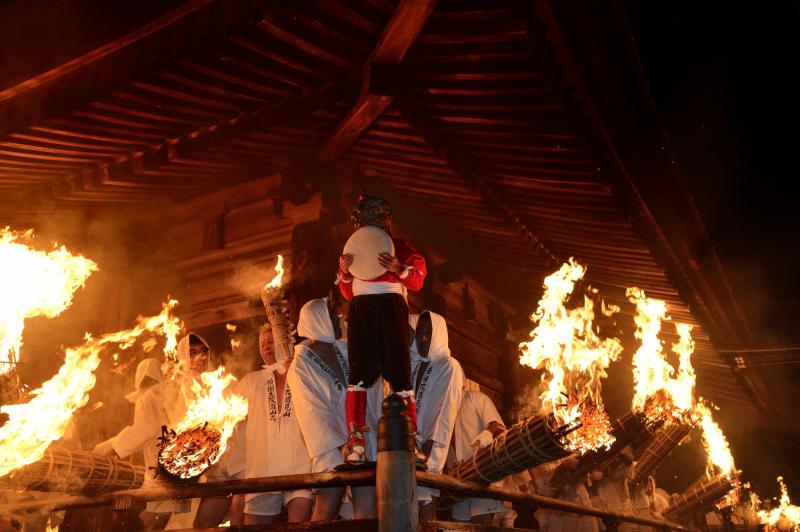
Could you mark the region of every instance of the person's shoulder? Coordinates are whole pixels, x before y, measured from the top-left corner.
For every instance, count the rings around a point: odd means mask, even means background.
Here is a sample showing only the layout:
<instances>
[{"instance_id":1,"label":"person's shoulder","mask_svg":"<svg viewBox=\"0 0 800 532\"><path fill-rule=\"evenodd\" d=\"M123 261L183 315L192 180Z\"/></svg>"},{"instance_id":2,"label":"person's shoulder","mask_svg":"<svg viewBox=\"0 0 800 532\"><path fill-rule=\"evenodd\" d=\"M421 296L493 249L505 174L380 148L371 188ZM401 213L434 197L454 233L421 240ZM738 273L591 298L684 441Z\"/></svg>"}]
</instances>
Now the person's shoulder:
<instances>
[{"instance_id":1,"label":"person's shoulder","mask_svg":"<svg viewBox=\"0 0 800 532\"><path fill-rule=\"evenodd\" d=\"M431 362L433 366L441 370L456 371L461 370L461 365L453 356L449 355L439 356L433 358Z\"/></svg>"},{"instance_id":2,"label":"person's shoulder","mask_svg":"<svg viewBox=\"0 0 800 532\"><path fill-rule=\"evenodd\" d=\"M259 369L251 372L243 376L236 384L241 387L248 388L253 386L262 380L267 370L263 369Z\"/></svg>"}]
</instances>

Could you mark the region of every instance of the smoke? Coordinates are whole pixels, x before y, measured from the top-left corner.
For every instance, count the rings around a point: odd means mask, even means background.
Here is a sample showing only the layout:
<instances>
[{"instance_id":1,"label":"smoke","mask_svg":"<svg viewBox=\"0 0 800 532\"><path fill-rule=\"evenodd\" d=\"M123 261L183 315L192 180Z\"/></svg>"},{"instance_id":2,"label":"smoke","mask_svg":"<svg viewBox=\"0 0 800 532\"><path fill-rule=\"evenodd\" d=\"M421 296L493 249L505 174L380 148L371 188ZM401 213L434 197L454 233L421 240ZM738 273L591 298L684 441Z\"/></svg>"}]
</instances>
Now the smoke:
<instances>
[{"instance_id":1,"label":"smoke","mask_svg":"<svg viewBox=\"0 0 800 532\"><path fill-rule=\"evenodd\" d=\"M277 255L274 257L267 257L264 261L256 262L251 262L241 265L236 268L231 276L226 279L226 284L247 299L258 299L263 286L274 278L276 274L275 270L275 266L277 259ZM285 274L283 278L283 285L287 286L288 278Z\"/></svg>"},{"instance_id":2,"label":"smoke","mask_svg":"<svg viewBox=\"0 0 800 532\"><path fill-rule=\"evenodd\" d=\"M538 378L534 384L530 384L525 387L517 398L513 415L513 419L523 420L544 413L546 410L543 403L540 398L546 387Z\"/></svg>"}]
</instances>

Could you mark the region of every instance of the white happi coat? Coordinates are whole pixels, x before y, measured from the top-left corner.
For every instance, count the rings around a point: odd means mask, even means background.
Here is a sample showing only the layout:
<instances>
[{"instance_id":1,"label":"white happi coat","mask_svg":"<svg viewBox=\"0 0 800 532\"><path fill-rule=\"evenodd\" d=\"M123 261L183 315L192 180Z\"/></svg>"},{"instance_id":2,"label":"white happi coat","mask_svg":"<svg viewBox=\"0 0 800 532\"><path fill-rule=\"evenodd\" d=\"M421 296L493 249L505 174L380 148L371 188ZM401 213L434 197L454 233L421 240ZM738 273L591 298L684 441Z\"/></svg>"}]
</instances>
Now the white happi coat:
<instances>
[{"instance_id":1,"label":"white happi coat","mask_svg":"<svg viewBox=\"0 0 800 532\"><path fill-rule=\"evenodd\" d=\"M248 402L248 414L245 432L246 455L245 477L250 478L307 473L311 472L311 461L297 421L291 393L287 382L284 388L283 403L279 409L275 375L274 371L263 369L249 374L230 387L232 391L245 397ZM248 494L245 499L249 500L260 494Z\"/></svg>"},{"instance_id":2,"label":"white happi coat","mask_svg":"<svg viewBox=\"0 0 800 532\"><path fill-rule=\"evenodd\" d=\"M485 394L479 391L463 391L461 403L454 428L453 439L456 460L461 461L472 457L473 451L472 443L481 432L487 429L491 422L496 422L504 427L504 422L491 399Z\"/></svg>"},{"instance_id":3,"label":"white happi coat","mask_svg":"<svg viewBox=\"0 0 800 532\"><path fill-rule=\"evenodd\" d=\"M331 369L314 350L314 342L306 340L298 346L294 360L287 374L287 380L291 389L297 417L309 454L314 459L318 459L339 448L347 441L348 436L346 428L345 406L348 372L346 343L336 340L332 343L339 363L339 368ZM368 461L375 461L377 454L377 421L380 416L383 397L383 382L380 378L367 392L368 396L367 423L371 430L365 434ZM344 375L344 382L340 380L339 375Z\"/></svg>"},{"instance_id":4,"label":"white happi coat","mask_svg":"<svg viewBox=\"0 0 800 532\"><path fill-rule=\"evenodd\" d=\"M448 457L448 463L472 458L474 450L471 444L481 432L487 429L491 422L496 422L503 426L503 421L492 400L485 394L479 391L463 390L461 402L454 429L451 450L452 456ZM504 509L502 501L497 501L489 499L469 498L464 501L456 504L453 509L454 518L469 520L472 514L501 513ZM492 484L492 486L518 488L509 476L507 478ZM525 482L529 481L529 477L525 471Z\"/></svg>"},{"instance_id":5,"label":"white happi coat","mask_svg":"<svg viewBox=\"0 0 800 532\"><path fill-rule=\"evenodd\" d=\"M296 347L296 354L287 374L287 381L292 391L297 417L315 472L324 471L343 463L339 449L347 440L345 405L349 371L346 343L335 338L334 328L328 311L327 300L323 298L309 301L301 309L298 324L298 333L308 339ZM368 407L366 420L371 430L365 434L368 460L376 460L377 421L380 416L383 397L383 382L380 378L368 391ZM318 341L332 346L337 361L327 360L314 350Z\"/></svg>"},{"instance_id":6,"label":"white happi coat","mask_svg":"<svg viewBox=\"0 0 800 532\"><path fill-rule=\"evenodd\" d=\"M633 479L635 470L635 463L627 465L619 465L608 474L599 480L594 481L598 494L598 498L602 505L603 509L630 514L634 513L634 509L630 493L628 487L628 481ZM622 522L619 527L620 532L631 532L637 528L634 524Z\"/></svg>"},{"instance_id":7,"label":"white happi coat","mask_svg":"<svg viewBox=\"0 0 800 532\"><path fill-rule=\"evenodd\" d=\"M182 420L193 397L192 386L193 379L199 378L199 374L189 369L190 360L189 353L190 333L183 337L177 346L177 358L184 372L172 379L165 380L149 388L135 400L135 410L133 424L125 428L110 441L116 453L123 458L142 450L145 468L145 477L144 486L152 485L154 481L159 449L158 439L162 432L162 425L173 429ZM190 501L176 500L165 500L147 502L147 510L156 513L183 513L191 510ZM204 344L209 345L203 338L195 334Z\"/></svg>"},{"instance_id":8,"label":"white happi coat","mask_svg":"<svg viewBox=\"0 0 800 532\"><path fill-rule=\"evenodd\" d=\"M444 468L461 401L464 376L461 366L450 354L446 324L443 317L431 311L432 330L431 345L427 357L421 357L416 349L416 341L411 347L411 358L412 384L416 398L417 420L417 442L420 447L429 439L434 442L427 464L429 471L442 472ZM411 315L409 321L415 329L418 315Z\"/></svg>"},{"instance_id":9,"label":"white happi coat","mask_svg":"<svg viewBox=\"0 0 800 532\"><path fill-rule=\"evenodd\" d=\"M137 396L130 394L135 400L134 420L132 425L126 427L111 440L114 451L123 458L141 450L143 452L147 478L152 479L157 465L157 457L159 448L158 439L162 432L163 425L173 428L182 420L192 396L191 386L193 379L198 375L189 370L189 333L177 344L177 356L184 369L184 373L172 379L162 380L156 376L154 371L151 376L162 381ZM146 375L145 371L140 375L137 367L137 379L141 381ZM202 338L195 334L202 341L208 345Z\"/></svg>"}]
</instances>

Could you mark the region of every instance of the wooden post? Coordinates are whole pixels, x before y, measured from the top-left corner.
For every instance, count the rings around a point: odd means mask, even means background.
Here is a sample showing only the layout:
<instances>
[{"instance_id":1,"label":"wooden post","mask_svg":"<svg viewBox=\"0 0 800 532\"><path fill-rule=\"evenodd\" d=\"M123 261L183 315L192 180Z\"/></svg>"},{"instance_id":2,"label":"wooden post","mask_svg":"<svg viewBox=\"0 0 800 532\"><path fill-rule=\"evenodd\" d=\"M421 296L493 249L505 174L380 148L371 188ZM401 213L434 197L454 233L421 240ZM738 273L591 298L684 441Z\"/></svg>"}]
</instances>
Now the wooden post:
<instances>
[{"instance_id":1,"label":"wooden post","mask_svg":"<svg viewBox=\"0 0 800 532\"><path fill-rule=\"evenodd\" d=\"M618 519L614 517L607 517L602 519L606 532L617 532L619 529L619 524L620 524Z\"/></svg>"},{"instance_id":2,"label":"wooden post","mask_svg":"<svg viewBox=\"0 0 800 532\"><path fill-rule=\"evenodd\" d=\"M131 528L131 524L134 519L132 512L132 508L133 498L129 496L124 496L114 499L113 506L113 530L116 532L126 532Z\"/></svg>"},{"instance_id":3,"label":"wooden post","mask_svg":"<svg viewBox=\"0 0 800 532\"><path fill-rule=\"evenodd\" d=\"M417 488L415 472L414 438L410 420L403 414L404 400L394 393L383 401L384 416L378 422L378 449L376 475L377 512L379 523L378 532L416 532L418 525Z\"/></svg>"}]
</instances>

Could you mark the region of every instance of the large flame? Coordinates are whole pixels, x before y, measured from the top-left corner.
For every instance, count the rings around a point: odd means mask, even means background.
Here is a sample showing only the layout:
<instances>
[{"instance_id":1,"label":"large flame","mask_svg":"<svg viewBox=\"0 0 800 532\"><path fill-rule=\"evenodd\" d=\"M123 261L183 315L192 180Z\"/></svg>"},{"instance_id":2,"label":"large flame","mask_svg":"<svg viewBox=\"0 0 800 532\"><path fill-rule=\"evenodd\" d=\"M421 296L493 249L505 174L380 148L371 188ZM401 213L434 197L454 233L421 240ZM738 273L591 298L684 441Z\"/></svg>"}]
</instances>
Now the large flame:
<instances>
[{"instance_id":1,"label":"large flame","mask_svg":"<svg viewBox=\"0 0 800 532\"><path fill-rule=\"evenodd\" d=\"M570 424L580 421L581 428L567 435L567 448L581 452L611 445L614 439L610 432L611 426L603 407L601 393L602 381L607 375L605 370L611 362L617 359L622 350L621 343L616 339L600 339L593 329L594 303L590 298L584 296L584 305L568 310L565 305L573 291L575 283L584 276L586 268L571 259L556 272L545 279L544 285L545 289L537 309L530 319L537 325L530 334L531 340L522 344L520 362L536 369L543 369L542 382L545 388L540 397L547 413L552 413L559 424Z\"/></svg>"},{"instance_id":2,"label":"large flame","mask_svg":"<svg viewBox=\"0 0 800 532\"><path fill-rule=\"evenodd\" d=\"M776 478L780 486L781 494L779 506L770 510L759 510L758 513L759 520L764 524L774 527L781 525L787 530L791 527L792 531L800 529L800 507L792 504L788 494L787 487L782 476Z\"/></svg>"},{"instance_id":3,"label":"large flame","mask_svg":"<svg viewBox=\"0 0 800 532\"><path fill-rule=\"evenodd\" d=\"M694 406L694 389L696 378L691 362L691 355L694 349L694 343L691 337L691 326L677 322L676 327L680 340L672 346L673 351L679 355L679 366L678 371L666 360L663 350L662 342L659 337L662 321L667 319L667 307L664 301L646 297L644 290L633 287L627 289L626 295L636 306L635 322L636 326L635 337L642 342L633 359L634 382L635 386L632 406L635 411L644 413L649 419L670 421L676 419L685 420Z\"/></svg>"},{"instance_id":4,"label":"large flame","mask_svg":"<svg viewBox=\"0 0 800 532\"><path fill-rule=\"evenodd\" d=\"M283 265L284 260L282 255L279 254L275 268L276 276L268 283L264 286L264 290L267 290L281 287L283 276L285 271Z\"/></svg>"},{"instance_id":5,"label":"large flame","mask_svg":"<svg viewBox=\"0 0 800 532\"><path fill-rule=\"evenodd\" d=\"M170 316L170 310L178 302L172 300L164 304L162 311L159 315L147 318L139 317L136 326L130 329L107 334L95 339L87 334L83 345L66 349L65 360L57 374L31 393L32 399L25 403L1 406L0 411L9 415L9 419L0 429L0 476L41 459L49 445L63 436L75 411L86 404L89 392L95 384L94 372L100 362L100 354L104 347L110 344L117 345L123 349L130 347L138 336L147 331L167 335L167 347L176 345L174 335L179 327L176 318Z\"/></svg>"},{"instance_id":6,"label":"large flame","mask_svg":"<svg viewBox=\"0 0 800 532\"><path fill-rule=\"evenodd\" d=\"M694 409L695 416L699 418L699 423L701 430L703 444L706 451L708 462L709 476L722 473L731 479L736 472L735 465L728 441L718 424L714 420L710 409L701 401L697 403Z\"/></svg>"},{"instance_id":7,"label":"large flame","mask_svg":"<svg viewBox=\"0 0 800 532\"><path fill-rule=\"evenodd\" d=\"M96 263L79 255L74 255L62 246L47 252L36 250L25 244L33 238L33 231L14 232L7 227L0 229L0 374L9 371L19 356L25 319L36 316L56 317L71 305L73 295L77 289L83 286L90 274L98 269Z\"/></svg>"},{"instance_id":8,"label":"large flame","mask_svg":"<svg viewBox=\"0 0 800 532\"><path fill-rule=\"evenodd\" d=\"M235 426L248 415L248 402L243 396L233 393L224 392L236 380L233 375L225 373L225 368L221 366L215 370L202 373L200 382L193 380L191 385L193 397L185 415L175 428L176 435L199 429L208 434L214 434L214 437L205 439L206 445L186 453L177 448L180 440L174 439L165 445L161 452L161 457L169 457L169 471L183 478L193 478L200 475L211 465L217 462L224 453ZM215 434L219 434L218 441Z\"/></svg>"}]
</instances>

